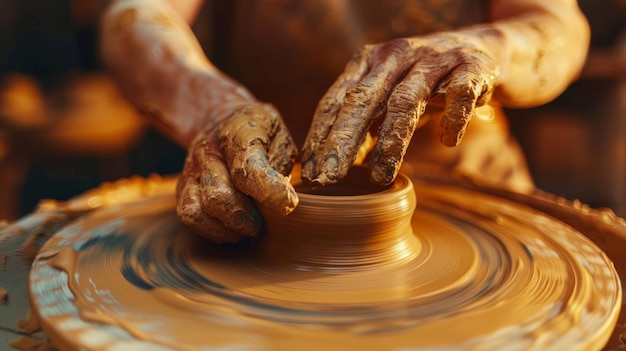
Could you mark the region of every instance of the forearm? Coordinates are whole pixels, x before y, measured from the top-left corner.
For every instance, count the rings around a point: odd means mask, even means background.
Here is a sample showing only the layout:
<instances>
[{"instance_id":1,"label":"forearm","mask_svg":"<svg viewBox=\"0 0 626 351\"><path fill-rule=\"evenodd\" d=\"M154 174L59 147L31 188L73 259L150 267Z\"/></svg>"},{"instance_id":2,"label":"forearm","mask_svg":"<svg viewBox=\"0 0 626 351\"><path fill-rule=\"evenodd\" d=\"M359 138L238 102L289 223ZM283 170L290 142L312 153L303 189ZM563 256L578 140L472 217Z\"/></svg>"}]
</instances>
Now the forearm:
<instances>
[{"instance_id":1,"label":"forearm","mask_svg":"<svg viewBox=\"0 0 626 351\"><path fill-rule=\"evenodd\" d=\"M522 0L494 0L492 7L493 23L477 29L485 32L484 38L495 54L499 72L493 97L505 106L514 107L531 107L548 102L560 94L571 82L577 78L585 60L589 43L589 30L588 23L578 9L575 1L564 0L538 1Z\"/></svg>"},{"instance_id":2,"label":"forearm","mask_svg":"<svg viewBox=\"0 0 626 351\"><path fill-rule=\"evenodd\" d=\"M103 60L127 97L140 111L151 118L156 126L182 145L188 145L199 130L220 119L229 107L229 102L238 103L245 100L254 101L253 97L246 89L223 74L209 62L184 19L165 3L157 0L118 0L111 2L102 18L101 29L101 48Z\"/></svg>"}]
</instances>

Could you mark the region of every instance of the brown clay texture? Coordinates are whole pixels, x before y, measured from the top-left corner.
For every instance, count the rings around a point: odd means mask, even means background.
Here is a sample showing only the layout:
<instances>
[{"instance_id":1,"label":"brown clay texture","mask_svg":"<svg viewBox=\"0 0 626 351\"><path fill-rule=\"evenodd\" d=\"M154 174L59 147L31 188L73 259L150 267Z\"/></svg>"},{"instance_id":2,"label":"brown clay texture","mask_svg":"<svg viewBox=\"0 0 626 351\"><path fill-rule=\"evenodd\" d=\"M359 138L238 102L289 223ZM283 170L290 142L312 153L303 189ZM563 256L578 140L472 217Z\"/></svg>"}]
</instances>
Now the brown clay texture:
<instances>
[{"instance_id":1,"label":"brown clay texture","mask_svg":"<svg viewBox=\"0 0 626 351\"><path fill-rule=\"evenodd\" d=\"M369 188L358 174L353 187L317 190L298 187L301 203L289 217L266 216L266 231L260 239L234 246L216 245L187 231L176 217L174 193L165 191L94 211L67 224L46 243L34 261L29 282L33 310L44 331L61 349L105 349L145 347L152 350L222 348L283 350L302 349L428 349L587 350L604 348L615 327L622 303L619 277L607 255L567 220L598 221L582 213L556 217L534 205L540 199L515 199L511 194L423 178L401 176L388 188ZM564 204L542 198L556 214Z\"/></svg>"}]
</instances>

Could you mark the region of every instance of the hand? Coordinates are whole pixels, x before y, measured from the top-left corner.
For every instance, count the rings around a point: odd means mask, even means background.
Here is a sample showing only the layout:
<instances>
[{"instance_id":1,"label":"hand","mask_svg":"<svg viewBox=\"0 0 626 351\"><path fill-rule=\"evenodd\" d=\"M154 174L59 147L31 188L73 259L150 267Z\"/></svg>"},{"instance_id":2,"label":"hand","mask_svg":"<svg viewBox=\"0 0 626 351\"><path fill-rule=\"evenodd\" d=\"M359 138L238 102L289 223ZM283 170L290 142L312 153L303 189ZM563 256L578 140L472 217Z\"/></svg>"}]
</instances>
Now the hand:
<instances>
[{"instance_id":1,"label":"hand","mask_svg":"<svg viewBox=\"0 0 626 351\"><path fill-rule=\"evenodd\" d=\"M493 91L498 69L493 56L476 33L451 32L413 38L400 39L376 45L367 45L349 62L344 72L329 89L317 107L309 133L304 144L302 157L303 163L302 169L303 179L324 185L339 181L347 174L366 135L373 125L380 124L377 134L377 142L369 161L372 182L382 185L389 184L395 179L419 119L431 99L440 94L445 94L445 106L440 128L440 141L447 146L457 145L461 140L476 108L489 100Z\"/></svg>"},{"instance_id":2,"label":"hand","mask_svg":"<svg viewBox=\"0 0 626 351\"><path fill-rule=\"evenodd\" d=\"M256 236L262 224L262 219L252 199L256 200L259 204L283 214L293 211L298 202L296 193L286 176L290 173L297 150L282 119L276 110L270 105L245 101L231 109L220 121L201 132L190 144L183 171L177 186L177 212L183 223L195 232L218 242L236 242L245 237Z\"/></svg>"}]
</instances>

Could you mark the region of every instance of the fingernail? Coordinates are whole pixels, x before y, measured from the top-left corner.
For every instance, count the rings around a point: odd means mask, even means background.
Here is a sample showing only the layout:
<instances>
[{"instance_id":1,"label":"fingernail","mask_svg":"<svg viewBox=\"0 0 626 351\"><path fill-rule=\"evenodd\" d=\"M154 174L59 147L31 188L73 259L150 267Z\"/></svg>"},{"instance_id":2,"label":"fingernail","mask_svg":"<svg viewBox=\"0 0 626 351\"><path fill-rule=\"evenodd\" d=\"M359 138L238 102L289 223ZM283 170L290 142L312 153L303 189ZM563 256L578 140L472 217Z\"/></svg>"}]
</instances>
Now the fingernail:
<instances>
[{"instance_id":1,"label":"fingernail","mask_svg":"<svg viewBox=\"0 0 626 351\"><path fill-rule=\"evenodd\" d=\"M315 170L315 164L314 159L311 157L302 162L301 167L301 178L309 182L310 182L316 177Z\"/></svg>"},{"instance_id":2,"label":"fingernail","mask_svg":"<svg viewBox=\"0 0 626 351\"><path fill-rule=\"evenodd\" d=\"M325 184L336 183L338 180L338 175L339 177L337 150L332 150L325 159L320 170L320 175L316 179L317 182L323 185Z\"/></svg>"},{"instance_id":3,"label":"fingernail","mask_svg":"<svg viewBox=\"0 0 626 351\"><path fill-rule=\"evenodd\" d=\"M385 164L377 163L370 168L370 177L372 181L376 184L384 186L391 184L395 178L398 168L393 166L386 166Z\"/></svg>"}]
</instances>

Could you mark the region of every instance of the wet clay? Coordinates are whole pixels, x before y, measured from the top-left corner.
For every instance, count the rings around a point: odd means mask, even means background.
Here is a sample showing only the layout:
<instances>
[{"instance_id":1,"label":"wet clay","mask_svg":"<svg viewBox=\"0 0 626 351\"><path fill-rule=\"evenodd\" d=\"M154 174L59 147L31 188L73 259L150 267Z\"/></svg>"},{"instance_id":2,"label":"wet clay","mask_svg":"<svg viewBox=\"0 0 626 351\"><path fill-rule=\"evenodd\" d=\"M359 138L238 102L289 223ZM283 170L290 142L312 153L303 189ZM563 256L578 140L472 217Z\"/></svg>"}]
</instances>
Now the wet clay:
<instances>
[{"instance_id":1,"label":"wet clay","mask_svg":"<svg viewBox=\"0 0 626 351\"><path fill-rule=\"evenodd\" d=\"M23 336L18 338L14 341L9 344L13 349L23 351L55 351L59 350L54 346L45 340L29 337Z\"/></svg>"},{"instance_id":2,"label":"wet clay","mask_svg":"<svg viewBox=\"0 0 626 351\"><path fill-rule=\"evenodd\" d=\"M20 330L25 333L10 343L9 346L16 350L25 351L56 351L57 349L47 338L35 335L34 333L41 330L39 323L30 310L29 310L24 320L20 320L17 325Z\"/></svg>"},{"instance_id":3,"label":"wet clay","mask_svg":"<svg viewBox=\"0 0 626 351\"><path fill-rule=\"evenodd\" d=\"M152 350L193 350L222 347L276 350L311 349L398 349L416 347L428 349L586 350L603 348L614 329L622 302L620 280L609 258L574 226L526 204L470 187L402 175L388 188L367 188L367 178L357 174L352 187L307 189L295 183L301 203L288 217L266 215L266 230L263 236L240 245L217 245L188 231L176 217L174 193L161 193L92 212L65 226L45 244L33 264L29 284L33 310L44 331L61 350L147 347Z\"/></svg>"},{"instance_id":4,"label":"wet clay","mask_svg":"<svg viewBox=\"0 0 626 351\"><path fill-rule=\"evenodd\" d=\"M38 321L34 316L32 312L33 311L28 311L28 312L25 319L18 322L18 328L19 328L24 331L30 333L41 330L41 328Z\"/></svg>"}]
</instances>

